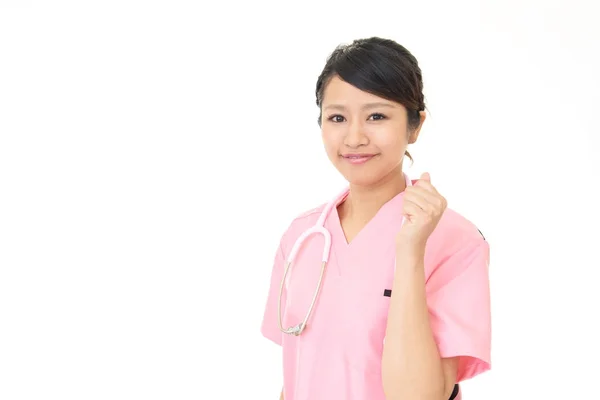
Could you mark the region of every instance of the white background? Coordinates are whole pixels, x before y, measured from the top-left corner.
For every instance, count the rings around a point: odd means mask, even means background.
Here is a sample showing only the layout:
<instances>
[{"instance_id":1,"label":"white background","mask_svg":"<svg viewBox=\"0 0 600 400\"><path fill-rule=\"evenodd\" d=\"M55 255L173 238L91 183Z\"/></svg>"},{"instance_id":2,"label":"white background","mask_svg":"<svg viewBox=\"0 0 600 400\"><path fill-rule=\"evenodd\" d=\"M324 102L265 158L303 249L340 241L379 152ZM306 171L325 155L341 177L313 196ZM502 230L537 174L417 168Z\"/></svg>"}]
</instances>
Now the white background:
<instances>
[{"instance_id":1,"label":"white background","mask_svg":"<svg viewBox=\"0 0 600 400\"><path fill-rule=\"evenodd\" d=\"M594 1L493 1L331 2L309 6L279 2L209 3L165 1L43 2L0 1L0 21L0 399L277 399L281 386L280 350L259 334L273 256L280 236L294 216L327 200L345 184L323 152L313 91L324 60L337 44L372 35L393 38L413 52L422 66L429 114L418 143L410 149L417 162L407 171L414 179L425 170L453 207L478 225L492 246L493 370L464 384L465 399L538 399L556 397L598 399L599 328L598 245L599 122L598 31Z\"/></svg>"}]
</instances>

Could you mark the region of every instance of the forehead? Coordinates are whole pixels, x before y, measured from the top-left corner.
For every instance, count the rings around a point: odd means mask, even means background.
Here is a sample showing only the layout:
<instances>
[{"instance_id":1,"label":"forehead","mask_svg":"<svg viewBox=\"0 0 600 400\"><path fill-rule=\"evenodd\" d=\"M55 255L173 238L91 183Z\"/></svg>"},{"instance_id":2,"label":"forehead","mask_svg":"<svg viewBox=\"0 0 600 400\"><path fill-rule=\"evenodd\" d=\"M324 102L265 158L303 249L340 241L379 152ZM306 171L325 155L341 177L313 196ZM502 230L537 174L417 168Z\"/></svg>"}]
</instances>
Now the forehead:
<instances>
[{"instance_id":1,"label":"forehead","mask_svg":"<svg viewBox=\"0 0 600 400\"><path fill-rule=\"evenodd\" d=\"M328 108L336 108L338 109L363 107L367 105L394 108L402 108L401 104L394 102L368 92L361 90L339 78L338 76L334 76L326 86L324 90L322 106L324 110Z\"/></svg>"}]
</instances>

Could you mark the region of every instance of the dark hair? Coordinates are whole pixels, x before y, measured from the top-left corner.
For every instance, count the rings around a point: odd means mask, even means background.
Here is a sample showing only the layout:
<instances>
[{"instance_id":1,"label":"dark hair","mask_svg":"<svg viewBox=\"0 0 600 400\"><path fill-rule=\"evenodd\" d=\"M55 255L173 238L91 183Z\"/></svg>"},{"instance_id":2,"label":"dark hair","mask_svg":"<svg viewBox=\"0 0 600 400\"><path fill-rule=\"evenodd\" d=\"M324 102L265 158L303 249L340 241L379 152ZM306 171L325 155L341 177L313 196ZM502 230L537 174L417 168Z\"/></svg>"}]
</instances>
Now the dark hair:
<instances>
[{"instance_id":1,"label":"dark hair","mask_svg":"<svg viewBox=\"0 0 600 400\"><path fill-rule=\"evenodd\" d=\"M421 70L415 57L404 47L393 40L376 37L355 40L349 44L338 46L327 59L326 64L317 81L316 88L316 104L320 108L318 122L320 126L322 117L321 108L325 88L331 79L336 76L359 89L389 100L402 104L407 109L409 130L416 129L420 123L420 112L426 109L423 91L423 83ZM412 160L411 155L406 151L407 156Z\"/></svg>"}]
</instances>

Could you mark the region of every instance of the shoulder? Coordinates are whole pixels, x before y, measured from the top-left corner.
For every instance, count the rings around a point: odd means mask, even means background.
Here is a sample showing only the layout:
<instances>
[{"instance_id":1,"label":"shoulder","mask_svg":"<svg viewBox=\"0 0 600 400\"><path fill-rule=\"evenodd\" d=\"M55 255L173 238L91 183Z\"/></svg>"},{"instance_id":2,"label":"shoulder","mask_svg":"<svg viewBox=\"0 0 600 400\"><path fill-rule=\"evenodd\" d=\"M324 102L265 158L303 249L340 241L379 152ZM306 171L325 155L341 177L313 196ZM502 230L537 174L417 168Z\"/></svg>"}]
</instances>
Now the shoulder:
<instances>
[{"instance_id":1,"label":"shoulder","mask_svg":"<svg viewBox=\"0 0 600 400\"><path fill-rule=\"evenodd\" d=\"M489 244L475 223L463 215L452 209L446 209L436 228L428 240L426 253L428 259L426 263L430 272L433 272L442 266L446 269L452 269L456 273L472 264L475 257L481 261L479 263L481 268L487 268L487 264L489 253Z\"/></svg>"},{"instance_id":2,"label":"shoulder","mask_svg":"<svg viewBox=\"0 0 600 400\"><path fill-rule=\"evenodd\" d=\"M452 209L446 209L439 222L434 233L437 237L438 240L442 240L444 242L452 241L467 242L476 241L478 242L485 241L485 237L475 222L472 221L462 214Z\"/></svg>"},{"instance_id":3,"label":"shoulder","mask_svg":"<svg viewBox=\"0 0 600 400\"><path fill-rule=\"evenodd\" d=\"M322 212L328 203L323 203L315 207L303 211L299 213L293 218L284 232L281 239L281 249L287 256L296 239L304 232L311 227L314 226Z\"/></svg>"},{"instance_id":4,"label":"shoulder","mask_svg":"<svg viewBox=\"0 0 600 400\"><path fill-rule=\"evenodd\" d=\"M323 203L315 207L304 211L298 214L292 221L292 225L296 223L296 224L300 224L308 222L315 222L325 207L327 203Z\"/></svg>"}]
</instances>

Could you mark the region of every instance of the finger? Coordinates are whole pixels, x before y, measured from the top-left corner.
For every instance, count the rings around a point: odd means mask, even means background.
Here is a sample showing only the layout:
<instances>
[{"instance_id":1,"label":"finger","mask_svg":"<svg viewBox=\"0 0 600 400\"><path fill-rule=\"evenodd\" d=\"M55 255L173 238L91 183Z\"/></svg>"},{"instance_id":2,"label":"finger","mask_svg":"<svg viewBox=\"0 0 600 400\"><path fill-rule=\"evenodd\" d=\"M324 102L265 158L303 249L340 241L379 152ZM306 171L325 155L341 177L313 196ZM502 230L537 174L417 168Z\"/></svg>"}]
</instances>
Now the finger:
<instances>
[{"instance_id":1,"label":"finger","mask_svg":"<svg viewBox=\"0 0 600 400\"><path fill-rule=\"evenodd\" d=\"M403 214L408 217L409 217L409 219L415 218L419 219L421 217L425 214L425 211L416 203L406 199L404 200L403 209Z\"/></svg>"},{"instance_id":2,"label":"finger","mask_svg":"<svg viewBox=\"0 0 600 400\"><path fill-rule=\"evenodd\" d=\"M404 199L403 201L407 202L411 202L423 209L425 209L428 203L427 199L424 194L424 191L418 191L414 189L416 188L410 188L413 190L407 190L404 195Z\"/></svg>"},{"instance_id":3,"label":"finger","mask_svg":"<svg viewBox=\"0 0 600 400\"><path fill-rule=\"evenodd\" d=\"M415 187L419 187L424 188L434 193L437 193L437 189L433 186L429 180L423 180L419 179L413 186Z\"/></svg>"},{"instance_id":4,"label":"finger","mask_svg":"<svg viewBox=\"0 0 600 400\"><path fill-rule=\"evenodd\" d=\"M418 180L428 181L426 182L431 182L431 178L429 173L427 172L423 172L425 173L422 173L420 179Z\"/></svg>"},{"instance_id":5,"label":"finger","mask_svg":"<svg viewBox=\"0 0 600 400\"><path fill-rule=\"evenodd\" d=\"M407 188L405 196L412 196L413 194L418 195L425 201L429 203L435 207L441 208L445 207L445 198L436 192L432 192L426 188L413 186L414 187Z\"/></svg>"},{"instance_id":6,"label":"finger","mask_svg":"<svg viewBox=\"0 0 600 400\"><path fill-rule=\"evenodd\" d=\"M439 195L430 192L422 188L412 187L407 190L405 194L405 198L418 204L421 208L427 212L432 214L436 212L445 208L446 206L445 198Z\"/></svg>"}]
</instances>

